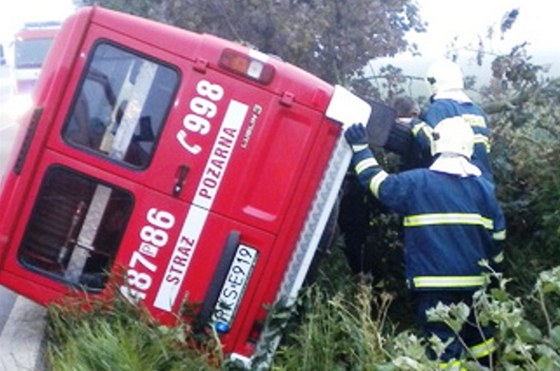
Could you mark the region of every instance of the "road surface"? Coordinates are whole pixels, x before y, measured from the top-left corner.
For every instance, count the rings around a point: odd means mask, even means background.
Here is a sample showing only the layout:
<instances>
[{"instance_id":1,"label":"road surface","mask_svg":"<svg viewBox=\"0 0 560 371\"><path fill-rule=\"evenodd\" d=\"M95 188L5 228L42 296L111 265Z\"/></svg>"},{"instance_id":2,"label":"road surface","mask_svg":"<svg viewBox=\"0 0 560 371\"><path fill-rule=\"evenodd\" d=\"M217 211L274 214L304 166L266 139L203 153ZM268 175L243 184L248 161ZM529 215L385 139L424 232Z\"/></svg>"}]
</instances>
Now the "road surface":
<instances>
[{"instance_id":1,"label":"road surface","mask_svg":"<svg viewBox=\"0 0 560 371\"><path fill-rule=\"evenodd\" d=\"M43 363L41 359L42 343L44 332L46 310L25 298L16 294L5 287L0 286L0 371L34 371L43 370ZM8 111L8 107L20 104L10 100L0 102L0 180L7 170L7 159L13 148L13 141L16 135L18 127L14 121L13 110ZM2 209L0 204L0 213Z\"/></svg>"},{"instance_id":2,"label":"road surface","mask_svg":"<svg viewBox=\"0 0 560 371\"><path fill-rule=\"evenodd\" d=\"M46 310L25 298L17 295L4 287L0 286L0 371L38 371L43 370L42 353L42 346L44 331Z\"/></svg>"}]
</instances>

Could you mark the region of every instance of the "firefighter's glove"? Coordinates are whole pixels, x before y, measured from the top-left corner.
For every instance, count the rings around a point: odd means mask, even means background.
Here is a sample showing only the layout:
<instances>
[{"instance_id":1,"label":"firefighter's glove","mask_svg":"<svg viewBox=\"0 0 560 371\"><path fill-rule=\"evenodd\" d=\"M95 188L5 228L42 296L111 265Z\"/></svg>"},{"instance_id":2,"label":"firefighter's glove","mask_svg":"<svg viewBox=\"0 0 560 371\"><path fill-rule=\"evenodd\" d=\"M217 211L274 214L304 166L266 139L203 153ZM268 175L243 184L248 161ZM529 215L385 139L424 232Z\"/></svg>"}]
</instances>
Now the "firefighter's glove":
<instances>
[{"instance_id":1,"label":"firefighter's glove","mask_svg":"<svg viewBox=\"0 0 560 371\"><path fill-rule=\"evenodd\" d=\"M363 124L359 123L360 124L354 124L347 129L344 134L347 141L350 145L353 152L357 152L362 150L368 147L368 138L366 129Z\"/></svg>"}]
</instances>

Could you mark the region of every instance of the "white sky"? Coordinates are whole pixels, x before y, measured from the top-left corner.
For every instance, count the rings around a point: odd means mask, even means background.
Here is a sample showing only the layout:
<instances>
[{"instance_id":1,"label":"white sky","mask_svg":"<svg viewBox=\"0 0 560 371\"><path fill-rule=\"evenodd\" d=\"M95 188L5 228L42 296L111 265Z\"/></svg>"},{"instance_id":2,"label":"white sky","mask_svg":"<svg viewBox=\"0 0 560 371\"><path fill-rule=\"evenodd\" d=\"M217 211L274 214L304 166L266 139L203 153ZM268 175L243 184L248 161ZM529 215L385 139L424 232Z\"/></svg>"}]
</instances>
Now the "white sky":
<instances>
[{"instance_id":1,"label":"white sky","mask_svg":"<svg viewBox=\"0 0 560 371\"><path fill-rule=\"evenodd\" d=\"M2 0L0 7L0 41L5 43L10 41L13 34L22 27L24 22L53 21L60 21L64 19L73 12L74 8L71 0Z\"/></svg>"},{"instance_id":2,"label":"white sky","mask_svg":"<svg viewBox=\"0 0 560 371\"><path fill-rule=\"evenodd\" d=\"M485 37L488 26L493 25L497 28L502 17L506 12L514 8L519 8L520 13L516 22L511 30L507 32L504 41L497 37L491 48L502 53L509 51L511 46L526 40L530 42L529 52L547 53L549 60L554 58L560 48L556 39L560 34L560 1L554 0L417 0L423 20L428 22L428 32L420 35L409 35L409 39L419 42L421 53L428 58L434 58L442 55L454 37L459 36L458 45L465 45L469 42L476 42L478 36ZM2 0L0 7L0 41L8 45L12 36L25 22L34 21L63 20L75 10L71 0ZM542 63L555 62L548 60Z\"/></svg>"},{"instance_id":3,"label":"white sky","mask_svg":"<svg viewBox=\"0 0 560 371\"><path fill-rule=\"evenodd\" d=\"M477 35L484 36L489 25L497 25L506 11L516 7L520 9L520 14L514 28L506 34L506 40L512 43L525 39L529 40L535 48L552 48L556 46L555 39L560 32L560 21L557 17L560 13L560 1L554 0L438 0L416 0L420 6L422 18L428 22L428 34L418 37L411 36L410 39L416 39L421 42L421 51L426 55L432 55L444 53L447 44L452 40L454 36L460 35L462 39L476 40ZM8 1L4 0L0 6L0 39L4 40L20 28L23 22L35 21L62 20L75 10L71 0L20 0Z\"/></svg>"},{"instance_id":4,"label":"white sky","mask_svg":"<svg viewBox=\"0 0 560 371\"><path fill-rule=\"evenodd\" d=\"M431 61L446 55L452 42L456 38L455 47L476 46L480 37L487 52L501 54L509 53L512 47L527 41L528 45L526 49L533 58L532 62L550 67L550 76L560 76L560 44L556 40L560 32L560 1L552 0L416 0L420 8L420 14L424 22L428 23L426 33L418 34L410 33L406 38L418 44L422 57L413 57L406 52L393 58L377 58L371 65L373 69L369 74L377 74L380 67L389 64L400 67L405 75L423 77ZM483 84L490 75L489 64L493 58L490 53L484 60L484 67L480 67L476 64L475 53L459 49L459 63L466 75L476 75L479 83ZM515 8L519 9L518 17L511 29L506 32L502 39L499 29L501 21L505 14ZM429 96L426 85L421 82L411 82L409 94ZM486 37L489 26L493 26L495 34L491 43Z\"/></svg>"},{"instance_id":5,"label":"white sky","mask_svg":"<svg viewBox=\"0 0 560 371\"><path fill-rule=\"evenodd\" d=\"M460 35L464 38L468 37L475 39L477 35L484 35L487 27L498 22L506 11L516 7L520 9L520 15L513 30L508 33L510 39L528 37L535 47L550 47L556 43L554 39L560 32L560 21L557 17L560 13L560 1L554 0L438 0L416 0L420 6L423 19L428 22L428 37L422 36L421 40L430 40L421 44L426 54L443 52L446 44L456 35ZM62 20L74 10L72 0L18 0L10 1L4 0L0 6L0 38L4 39L20 27L24 21Z\"/></svg>"},{"instance_id":6,"label":"white sky","mask_svg":"<svg viewBox=\"0 0 560 371\"><path fill-rule=\"evenodd\" d=\"M485 39L488 27L492 26L499 32L499 24L505 13L515 8L519 9L519 15L512 28L505 35L504 40L499 41L499 33L495 38L494 48L508 48L523 41L529 41L531 50L552 50L560 47L556 39L560 29L560 2L556 0L445 0L417 0L420 7L420 13L424 21L428 22L428 31L425 35L411 38L421 40L421 51L427 56L444 54L446 45L456 36L463 40L461 44L465 44L469 41L477 41L479 36Z\"/></svg>"}]
</instances>

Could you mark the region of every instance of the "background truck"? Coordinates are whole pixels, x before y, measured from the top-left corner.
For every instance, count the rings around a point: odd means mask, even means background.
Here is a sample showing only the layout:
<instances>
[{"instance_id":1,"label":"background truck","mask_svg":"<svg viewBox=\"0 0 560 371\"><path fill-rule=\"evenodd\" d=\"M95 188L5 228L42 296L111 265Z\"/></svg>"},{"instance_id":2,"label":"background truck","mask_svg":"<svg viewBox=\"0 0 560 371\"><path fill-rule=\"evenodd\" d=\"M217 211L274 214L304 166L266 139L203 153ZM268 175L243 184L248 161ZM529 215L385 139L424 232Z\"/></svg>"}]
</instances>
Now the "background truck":
<instances>
[{"instance_id":1,"label":"background truck","mask_svg":"<svg viewBox=\"0 0 560 371\"><path fill-rule=\"evenodd\" d=\"M193 321L215 327L229 356L249 365L256 354L270 354L279 340L265 324L271 305L293 303L307 273L339 191L352 154L342 135L343 124L368 121L370 106L341 87L334 87L287 63L214 36L195 33L97 7L82 8L64 22L51 48L33 94L34 107L23 119L8 173L0 187L0 284L45 306L76 290L92 296L107 293L112 282L119 284L119 292L134 302L141 302L161 323L174 323L184 304L197 304Z\"/></svg>"},{"instance_id":2,"label":"background truck","mask_svg":"<svg viewBox=\"0 0 560 371\"><path fill-rule=\"evenodd\" d=\"M14 71L17 94L30 94L40 74L42 64L57 33L61 24L53 21L54 22L35 22L25 23L24 27L16 33L14 43Z\"/></svg>"}]
</instances>

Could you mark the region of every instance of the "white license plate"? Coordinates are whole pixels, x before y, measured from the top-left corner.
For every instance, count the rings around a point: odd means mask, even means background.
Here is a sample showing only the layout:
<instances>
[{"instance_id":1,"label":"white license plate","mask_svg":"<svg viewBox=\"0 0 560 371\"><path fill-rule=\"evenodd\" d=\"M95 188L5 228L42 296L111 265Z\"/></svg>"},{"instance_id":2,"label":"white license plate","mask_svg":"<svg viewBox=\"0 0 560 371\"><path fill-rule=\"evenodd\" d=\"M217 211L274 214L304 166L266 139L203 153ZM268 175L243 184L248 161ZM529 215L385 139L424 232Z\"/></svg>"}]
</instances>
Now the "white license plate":
<instances>
[{"instance_id":1,"label":"white license plate","mask_svg":"<svg viewBox=\"0 0 560 371\"><path fill-rule=\"evenodd\" d=\"M248 283L257 258L258 253L256 249L242 244L240 244L237 250L227 275L212 316L212 321L215 327L218 332L225 332L229 331L232 322L243 296Z\"/></svg>"}]
</instances>

